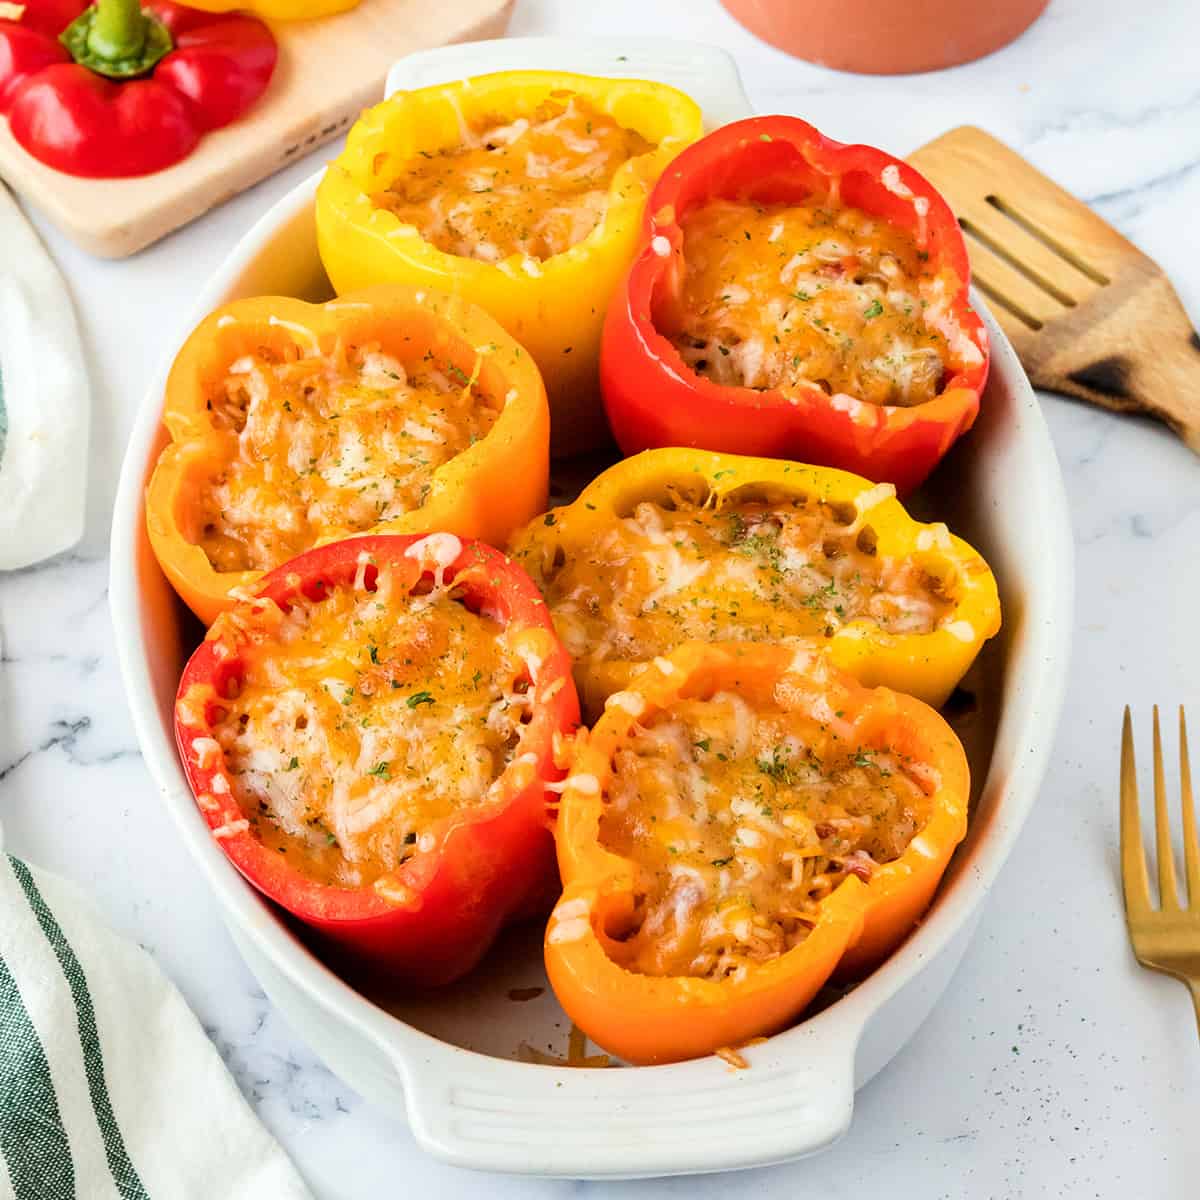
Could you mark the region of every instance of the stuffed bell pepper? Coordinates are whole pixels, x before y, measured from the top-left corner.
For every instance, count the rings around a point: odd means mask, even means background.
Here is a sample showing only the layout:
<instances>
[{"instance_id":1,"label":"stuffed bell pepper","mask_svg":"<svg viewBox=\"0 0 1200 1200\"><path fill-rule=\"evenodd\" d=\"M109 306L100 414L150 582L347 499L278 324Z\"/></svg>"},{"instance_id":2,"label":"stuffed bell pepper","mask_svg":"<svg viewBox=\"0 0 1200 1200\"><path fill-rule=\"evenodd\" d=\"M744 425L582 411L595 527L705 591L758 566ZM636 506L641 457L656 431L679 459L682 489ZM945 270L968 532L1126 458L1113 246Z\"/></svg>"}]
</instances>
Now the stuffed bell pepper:
<instances>
[{"instance_id":1,"label":"stuffed bell pepper","mask_svg":"<svg viewBox=\"0 0 1200 1200\"><path fill-rule=\"evenodd\" d=\"M252 588L262 574L315 545L360 533L442 530L499 544L546 504L549 420L544 389L536 367L495 321L462 299L391 284L316 306L280 296L240 300L220 308L202 322L181 349L169 377L163 419L170 436L147 488L146 507L150 542L169 581L205 624L231 605L230 590Z\"/></svg>"},{"instance_id":2,"label":"stuffed bell pepper","mask_svg":"<svg viewBox=\"0 0 1200 1200\"><path fill-rule=\"evenodd\" d=\"M573 503L536 519L514 540L513 551L544 593L560 636L575 661L576 677L586 712L597 714L608 694L625 686L636 666L688 641L815 639L829 647L834 662L869 685L883 684L941 706L1001 622L996 580L980 555L941 524L921 524L908 515L889 484L876 484L839 470L687 449L660 449L624 460L599 476Z\"/></svg>"},{"instance_id":3,"label":"stuffed bell pepper","mask_svg":"<svg viewBox=\"0 0 1200 1200\"><path fill-rule=\"evenodd\" d=\"M219 618L185 668L176 703L176 739L197 804L224 852L254 886L313 930L336 955L374 970L431 986L448 982L472 968L505 922L549 908L555 891L554 849L546 807L545 784L562 776L554 757L579 717L568 658L556 639L539 596L525 573L492 548L445 533L356 537L309 551L263 578L253 595Z\"/></svg>"},{"instance_id":4,"label":"stuffed bell pepper","mask_svg":"<svg viewBox=\"0 0 1200 1200\"><path fill-rule=\"evenodd\" d=\"M954 734L937 713L912 697L863 687L834 668L821 651L779 645L690 643L644 668L625 690L610 697L601 720L575 744L559 810L556 837L564 891L548 925L544 946L549 979L566 1012L599 1046L635 1064L670 1062L711 1053L779 1030L798 1017L836 968L859 971L875 964L901 941L928 905L953 850L965 834L969 788L968 762Z\"/></svg>"},{"instance_id":5,"label":"stuffed bell pepper","mask_svg":"<svg viewBox=\"0 0 1200 1200\"><path fill-rule=\"evenodd\" d=\"M298 20L313 20L349 10L357 6L361 0L190 0L191 6L213 12L248 11L269 20L279 21Z\"/></svg>"},{"instance_id":6,"label":"stuffed bell pepper","mask_svg":"<svg viewBox=\"0 0 1200 1200\"><path fill-rule=\"evenodd\" d=\"M726 125L683 152L662 176L648 203L642 249L608 313L600 372L605 404L614 433L626 455L648 447L681 445L822 463L895 484L903 492L919 484L975 418L988 371L987 332L968 302L968 260L960 229L947 203L913 168L875 148L833 142L796 117L768 116Z\"/></svg>"},{"instance_id":7,"label":"stuffed bell pepper","mask_svg":"<svg viewBox=\"0 0 1200 1200\"><path fill-rule=\"evenodd\" d=\"M0 115L6 115L13 138L39 161L62 172L82 177L121 177L141 175L164 169L189 155L203 135L238 119L265 92L277 64L277 45L265 23L245 14L218 15L165 0L109 0L23 0L0 5Z\"/></svg>"},{"instance_id":8,"label":"stuffed bell pepper","mask_svg":"<svg viewBox=\"0 0 1200 1200\"><path fill-rule=\"evenodd\" d=\"M703 132L700 110L688 97L662 84L540 71L500 73L394 95L364 114L351 131L345 150L328 169L317 196L317 231L322 261L339 293L377 282L396 281L453 292L483 306L535 357L550 395L554 453L576 453L608 439L596 381L601 330L606 307L634 256L647 194L668 161Z\"/></svg>"}]
</instances>

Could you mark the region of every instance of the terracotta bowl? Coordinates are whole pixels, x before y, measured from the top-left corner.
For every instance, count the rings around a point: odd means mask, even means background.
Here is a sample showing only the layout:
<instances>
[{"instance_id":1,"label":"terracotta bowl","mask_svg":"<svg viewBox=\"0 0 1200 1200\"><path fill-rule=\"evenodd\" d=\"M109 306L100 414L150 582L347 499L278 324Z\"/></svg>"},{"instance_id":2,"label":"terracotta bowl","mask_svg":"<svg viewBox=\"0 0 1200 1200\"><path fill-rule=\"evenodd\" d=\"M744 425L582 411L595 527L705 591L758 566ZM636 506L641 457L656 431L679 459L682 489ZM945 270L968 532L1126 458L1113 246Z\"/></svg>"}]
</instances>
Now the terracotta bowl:
<instances>
[{"instance_id":1,"label":"terracotta bowl","mask_svg":"<svg viewBox=\"0 0 1200 1200\"><path fill-rule=\"evenodd\" d=\"M793 0L722 0L725 8L751 32L791 54L823 66L866 74L904 74L934 70L961 64L993 52L1018 37L1045 9L1049 0L991 0L986 4L967 0Z\"/></svg>"}]
</instances>

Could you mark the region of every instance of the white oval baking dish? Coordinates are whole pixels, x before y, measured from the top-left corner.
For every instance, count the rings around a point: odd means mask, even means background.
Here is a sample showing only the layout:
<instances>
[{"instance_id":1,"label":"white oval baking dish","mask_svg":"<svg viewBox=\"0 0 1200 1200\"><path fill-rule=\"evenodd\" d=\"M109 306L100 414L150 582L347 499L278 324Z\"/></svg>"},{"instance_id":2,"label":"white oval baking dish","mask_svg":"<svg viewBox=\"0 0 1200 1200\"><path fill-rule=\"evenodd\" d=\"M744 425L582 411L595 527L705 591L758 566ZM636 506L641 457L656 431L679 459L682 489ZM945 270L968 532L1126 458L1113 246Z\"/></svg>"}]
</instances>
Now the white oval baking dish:
<instances>
[{"instance_id":1,"label":"white oval baking dish","mask_svg":"<svg viewBox=\"0 0 1200 1200\"><path fill-rule=\"evenodd\" d=\"M172 705L182 663L201 635L159 571L144 533L143 488L165 438L159 419L167 367L192 324L178 332L146 394L127 448L113 519L110 600L122 674L141 751L180 830L215 892L238 948L274 1003L331 1068L374 1103L406 1117L419 1144L445 1161L486 1170L590 1178L700 1172L771 1163L817 1152L831 1144L851 1121L854 1093L900 1050L946 987L977 923L981 904L1036 799L1062 703L1071 628L1073 553L1061 475L1037 401L1009 345L991 318L992 374L979 422L937 474L938 512L987 556L1000 580L1006 626L990 658L996 727L972 761L986 764L970 829L927 919L899 951L864 983L807 1021L746 1052L752 1068L735 1072L717 1058L649 1069L570 1069L513 1060L519 1042L561 1044L565 1022L549 991L534 1003L511 1003L507 987L538 981L538 934L494 957L481 976L445 996L373 1002L326 969L225 859L196 808L175 753ZM415 56L396 65L388 90L505 68L547 67L661 79L696 95L714 126L750 112L731 58L714 48L667 41L586 42L567 39L520 39L451 47ZM193 319L236 297L272 293L319 299L330 293L316 251L312 211L316 176L285 197L245 236L199 298Z\"/></svg>"}]
</instances>

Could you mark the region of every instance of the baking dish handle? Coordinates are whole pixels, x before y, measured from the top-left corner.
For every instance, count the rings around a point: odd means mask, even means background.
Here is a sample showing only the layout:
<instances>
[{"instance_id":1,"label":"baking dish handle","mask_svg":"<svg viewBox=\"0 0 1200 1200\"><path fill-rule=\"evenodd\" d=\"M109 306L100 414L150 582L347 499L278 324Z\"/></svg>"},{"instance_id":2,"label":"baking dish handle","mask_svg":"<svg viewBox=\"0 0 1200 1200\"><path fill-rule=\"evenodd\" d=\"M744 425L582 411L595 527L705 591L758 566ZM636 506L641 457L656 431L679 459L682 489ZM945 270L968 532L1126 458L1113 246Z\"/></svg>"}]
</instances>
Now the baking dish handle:
<instances>
[{"instance_id":1,"label":"baking dish handle","mask_svg":"<svg viewBox=\"0 0 1200 1200\"><path fill-rule=\"evenodd\" d=\"M411 1130L422 1148L448 1162L477 1169L578 1178L631 1177L721 1170L777 1162L821 1152L849 1128L853 1109L855 1053L860 1030L813 1030L817 1020L743 1052L750 1068L737 1070L716 1057L665 1067L626 1069L573 1069L520 1063L468 1052L423 1037L417 1055L388 1047L402 1080Z\"/></svg>"}]
</instances>

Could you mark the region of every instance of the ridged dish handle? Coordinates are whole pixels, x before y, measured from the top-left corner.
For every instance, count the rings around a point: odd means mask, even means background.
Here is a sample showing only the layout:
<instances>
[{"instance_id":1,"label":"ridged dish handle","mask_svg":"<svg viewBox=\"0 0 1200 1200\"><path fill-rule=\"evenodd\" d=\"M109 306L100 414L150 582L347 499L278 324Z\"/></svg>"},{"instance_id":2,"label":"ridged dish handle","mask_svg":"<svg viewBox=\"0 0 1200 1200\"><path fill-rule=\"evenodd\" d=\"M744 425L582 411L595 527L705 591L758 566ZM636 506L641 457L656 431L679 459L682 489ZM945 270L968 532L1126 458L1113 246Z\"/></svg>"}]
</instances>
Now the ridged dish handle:
<instances>
[{"instance_id":1,"label":"ridged dish handle","mask_svg":"<svg viewBox=\"0 0 1200 1200\"><path fill-rule=\"evenodd\" d=\"M859 1030L828 1030L821 1035L803 1026L743 1053L750 1067L739 1070L716 1058L657 1068L576 1069L525 1064L471 1053L422 1038L420 1053L410 1055L388 1047L404 1084L409 1121L415 1138L425 1150L451 1163L483 1169L582 1178L647 1176L765 1164L812 1154L831 1146L848 1128L853 1110L855 1053Z\"/></svg>"}]
</instances>

